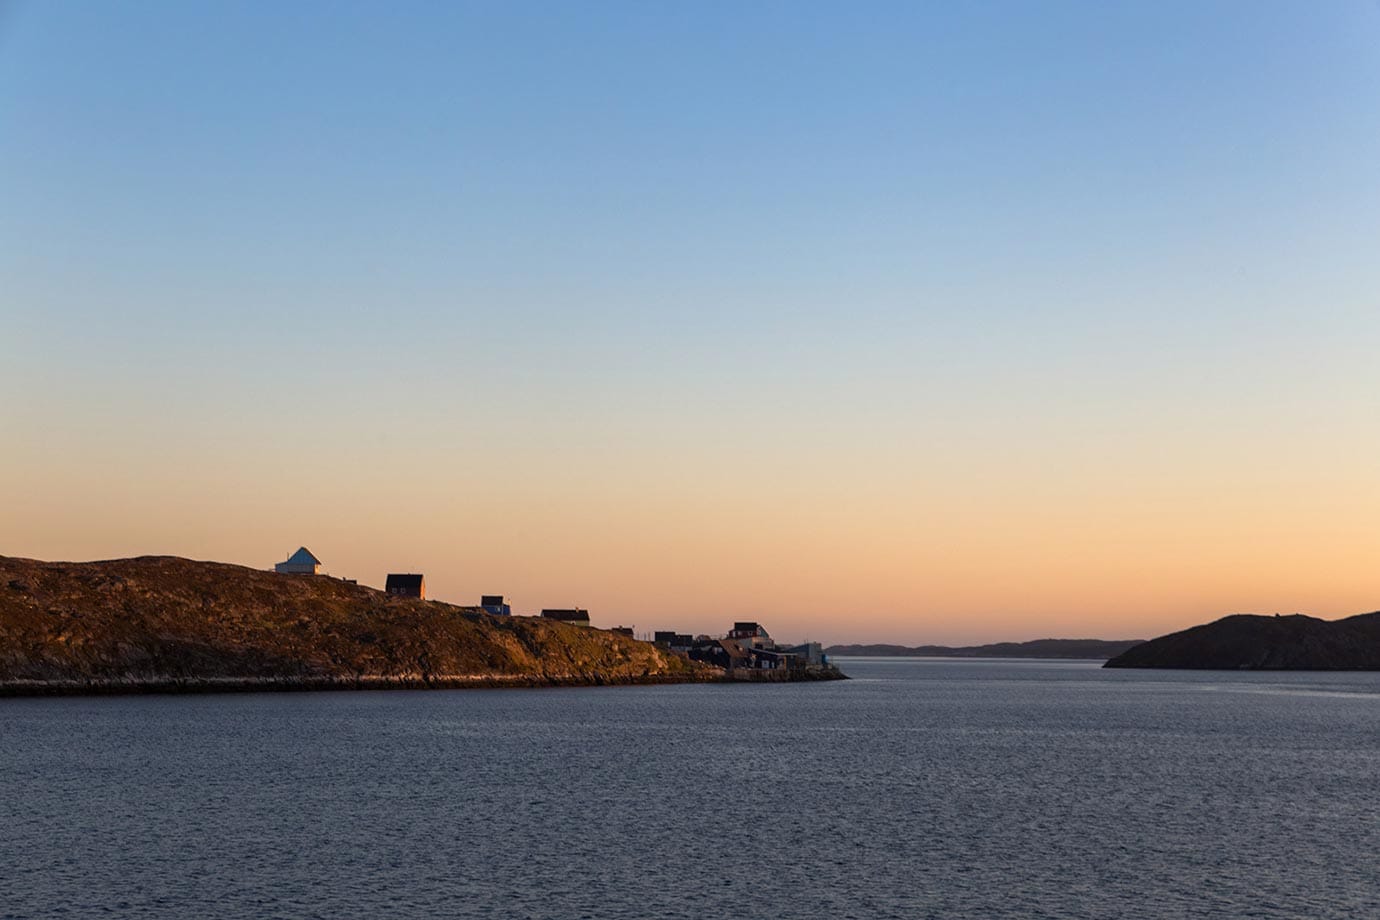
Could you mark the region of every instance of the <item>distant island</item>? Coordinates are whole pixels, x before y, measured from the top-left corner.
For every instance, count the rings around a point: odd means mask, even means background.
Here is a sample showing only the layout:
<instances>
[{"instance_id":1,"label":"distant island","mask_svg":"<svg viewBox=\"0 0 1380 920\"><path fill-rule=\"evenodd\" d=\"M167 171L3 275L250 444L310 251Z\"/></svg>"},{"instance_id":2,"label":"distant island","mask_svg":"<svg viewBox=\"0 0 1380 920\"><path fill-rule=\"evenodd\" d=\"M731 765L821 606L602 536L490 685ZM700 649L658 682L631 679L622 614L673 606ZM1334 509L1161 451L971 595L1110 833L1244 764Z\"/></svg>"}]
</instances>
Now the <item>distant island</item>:
<instances>
[{"instance_id":1,"label":"distant island","mask_svg":"<svg viewBox=\"0 0 1380 920\"><path fill-rule=\"evenodd\" d=\"M1009 658L1095 659L1108 659L1120 655L1144 640L1050 639L1041 639L1024 642L1006 642L975 646L953 647L932 645L913 647L883 644L857 644L831 646L825 650L830 656L925 657L979 658L986 657Z\"/></svg>"},{"instance_id":2,"label":"distant island","mask_svg":"<svg viewBox=\"0 0 1380 920\"><path fill-rule=\"evenodd\" d=\"M808 674L739 674L632 637L628 631L600 630L547 618L494 615L483 610L400 596L325 575L279 573L226 564L158 556L88 563L62 563L0 557L0 695L68 693L367 688L548 686L762 679L829 679L843 676L834 669L815 669Z\"/></svg>"},{"instance_id":3,"label":"distant island","mask_svg":"<svg viewBox=\"0 0 1380 920\"><path fill-rule=\"evenodd\" d=\"M1235 670L1380 670L1380 611L1332 621L1296 614L1286 616L1234 615L1145 642L1108 661L1104 667Z\"/></svg>"}]
</instances>

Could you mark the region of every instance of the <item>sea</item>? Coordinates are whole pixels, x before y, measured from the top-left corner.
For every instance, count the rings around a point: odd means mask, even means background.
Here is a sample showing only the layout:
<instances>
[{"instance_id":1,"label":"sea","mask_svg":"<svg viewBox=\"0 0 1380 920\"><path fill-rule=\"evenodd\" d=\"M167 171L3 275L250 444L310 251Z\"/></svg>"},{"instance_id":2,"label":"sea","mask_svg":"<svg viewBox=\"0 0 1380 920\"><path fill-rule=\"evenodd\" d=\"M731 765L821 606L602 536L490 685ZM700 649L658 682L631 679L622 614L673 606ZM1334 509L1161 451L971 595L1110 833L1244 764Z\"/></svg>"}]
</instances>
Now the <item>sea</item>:
<instances>
[{"instance_id":1,"label":"sea","mask_svg":"<svg viewBox=\"0 0 1380 920\"><path fill-rule=\"evenodd\" d=\"M0 699L0 918L975 918L1380 918L1380 674L1104 671L1099 662L840 658L852 680L828 683Z\"/></svg>"}]
</instances>

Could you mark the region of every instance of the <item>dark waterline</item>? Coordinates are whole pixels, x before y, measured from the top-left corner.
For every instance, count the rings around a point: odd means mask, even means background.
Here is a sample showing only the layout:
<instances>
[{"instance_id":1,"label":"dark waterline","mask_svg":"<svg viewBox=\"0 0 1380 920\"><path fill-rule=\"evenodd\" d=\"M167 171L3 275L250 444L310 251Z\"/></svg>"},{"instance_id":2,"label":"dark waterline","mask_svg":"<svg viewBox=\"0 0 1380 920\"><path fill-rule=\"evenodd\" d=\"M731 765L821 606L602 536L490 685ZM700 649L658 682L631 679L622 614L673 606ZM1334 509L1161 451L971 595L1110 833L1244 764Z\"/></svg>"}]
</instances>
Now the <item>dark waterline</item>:
<instances>
[{"instance_id":1,"label":"dark waterline","mask_svg":"<svg viewBox=\"0 0 1380 920\"><path fill-rule=\"evenodd\" d=\"M1103 671L1093 662L851 659L848 682L757 685L0 700L0 917L703 917L1199 917L1336 918L1380 915L1374 879L1380 874L1380 674L1267 674Z\"/></svg>"}]
</instances>

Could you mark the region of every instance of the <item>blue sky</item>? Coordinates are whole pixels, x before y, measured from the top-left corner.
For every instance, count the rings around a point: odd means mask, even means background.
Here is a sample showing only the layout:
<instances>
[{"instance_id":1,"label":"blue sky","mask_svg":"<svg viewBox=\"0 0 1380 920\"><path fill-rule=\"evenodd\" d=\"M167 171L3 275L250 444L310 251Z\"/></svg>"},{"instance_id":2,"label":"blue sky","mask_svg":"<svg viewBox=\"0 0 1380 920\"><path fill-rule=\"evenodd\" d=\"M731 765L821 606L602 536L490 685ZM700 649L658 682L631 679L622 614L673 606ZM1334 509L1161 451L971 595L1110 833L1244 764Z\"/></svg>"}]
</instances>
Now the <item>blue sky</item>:
<instances>
[{"instance_id":1,"label":"blue sky","mask_svg":"<svg viewBox=\"0 0 1380 920\"><path fill-rule=\"evenodd\" d=\"M60 557L182 551L256 563L263 541L295 545L351 525L331 515L343 495L385 510L398 491L447 511L443 521L374 520L334 553L371 578L396 544L440 574L453 563L430 547L459 539L448 520L522 518L487 549L464 544L490 568L519 553L533 562L507 576L537 596L565 577L594 598L654 519L667 556L700 559L694 571L741 586L747 608L769 612L788 564L733 567L769 542L790 558L838 558L839 572L810 596L835 599L862 578L893 585L877 634L930 637L952 611L1049 619L1098 604L1014 585L1000 596L911 580L912 566L864 538L795 546L812 521L871 520L918 556L947 534L972 530L973 554L1009 566L1030 547L994 536L1079 507L1102 529L1176 482L1189 539L1205 515L1231 535L1251 531L1246 506L1212 504L1242 482L1270 481L1295 497L1276 527L1332 524L1380 507L1359 457L1373 448L1380 185L1380 12L1376 3L622 4L14 2L0 15L0 385L16 398L0 414L17 443L0 465L33 501L0 528L0 552ZM1148 601L1135 626L1281 598L1318 608L1360 602L1371 586L1349 569L1271 590L1197 588ZM691 577L659 597L650 574L638 601L611 590L607 609L701 610L711 594ZM674 528L700 510L744 543L728 562ZM323 485L253 505L264 477L296 469ZM1296 552L1282 535L1227 581L1245 584ZM594 525L611 541L566 572L568 534ZM821 631L838 600L774 611ZM973 504L1010 490L1009 518L972 525ZM167 510L133 526L128 513L171 491ZM474 578L439 574L428 582L464 596ZM1107 569L1134 580L1132 561Z\"/></svg>"}]
</instances>

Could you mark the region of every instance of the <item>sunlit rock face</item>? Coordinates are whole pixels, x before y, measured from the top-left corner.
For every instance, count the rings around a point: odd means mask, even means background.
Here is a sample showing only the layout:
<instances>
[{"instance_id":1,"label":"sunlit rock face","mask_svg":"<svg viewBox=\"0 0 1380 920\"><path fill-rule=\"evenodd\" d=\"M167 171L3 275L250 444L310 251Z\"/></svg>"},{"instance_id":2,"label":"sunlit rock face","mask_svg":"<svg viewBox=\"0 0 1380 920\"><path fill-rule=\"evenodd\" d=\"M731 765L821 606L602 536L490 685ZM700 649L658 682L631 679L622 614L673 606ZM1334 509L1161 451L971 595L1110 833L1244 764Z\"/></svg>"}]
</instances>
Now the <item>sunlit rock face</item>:
<instances>
[{"instance_id":1,"label":"sunlit rock face","mask_svg":"<svg viewBox=\"0 0 1380 920\"><path fill-rule=\"evenodd\" d=\"M721 673L631 637L531 618L495 616L470 608L387 595L375 589L328 577L310 578L172 557L150 557L90 563L55 563L0 557L0 691L19 692L125 689L321 688L339 686L450 686L586 684L715 679Z\"/></svg>"}]
</instances>

